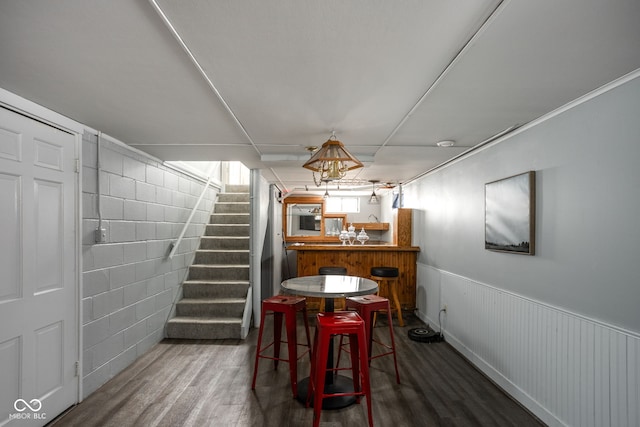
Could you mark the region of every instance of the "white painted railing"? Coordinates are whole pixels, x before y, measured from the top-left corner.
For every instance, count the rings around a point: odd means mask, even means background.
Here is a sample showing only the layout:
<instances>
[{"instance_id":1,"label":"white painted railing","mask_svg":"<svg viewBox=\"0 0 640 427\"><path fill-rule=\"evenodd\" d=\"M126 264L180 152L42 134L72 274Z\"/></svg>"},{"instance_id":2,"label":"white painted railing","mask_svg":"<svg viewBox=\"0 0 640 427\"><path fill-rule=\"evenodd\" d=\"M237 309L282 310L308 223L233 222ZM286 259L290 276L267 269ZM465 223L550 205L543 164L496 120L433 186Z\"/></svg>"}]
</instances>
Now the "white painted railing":
<instances>
[{"instance_id":1,"label":"white painted railing","mask_svg":"<svg viewBox=\"0 0 640 427\"><path fill-rule=\"evenodd\" d=\"M212 164L209 169L207 173L208 179L197 201L193 207L188 218L183 227L176 241L177 242L172 243L171 250L168 256L169 259L172 259L176 252L185 234L187 229L191 222L206 192L210 185L212 180L213 170L216 165L219 169L220 165L218 161L216 164Z\"/></svg>"}]
</instances>

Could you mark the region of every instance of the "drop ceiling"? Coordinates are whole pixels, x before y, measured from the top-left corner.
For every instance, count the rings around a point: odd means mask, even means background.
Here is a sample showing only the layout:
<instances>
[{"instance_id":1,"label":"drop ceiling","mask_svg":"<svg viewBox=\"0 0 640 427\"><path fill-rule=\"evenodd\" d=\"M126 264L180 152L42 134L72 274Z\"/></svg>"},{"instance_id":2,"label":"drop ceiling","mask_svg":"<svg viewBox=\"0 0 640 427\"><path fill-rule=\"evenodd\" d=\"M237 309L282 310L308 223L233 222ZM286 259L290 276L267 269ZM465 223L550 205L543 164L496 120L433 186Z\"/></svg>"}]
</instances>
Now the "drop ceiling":
<instances>
[{"instance_id":1,"label":"drop ceiling","mask_svg":"<svg viewBox=\"0 0 640 427\"><path fill-rule=\"evenodd\" d=\"M305 147L322 145L333 132L366 167L348 174L349 182L405 182L507 129L522 125L640 67L640 3L636 0L507 0L501 1L479 0L254 0L232 1L119 0L96 2L82 0L36 1L7 0L0 2L0 87L44 106L163 160L234 160L261 171L265 179L288 191L314 185L310 172L301 167L309 155ZM439 140L456 140L454 147L437 147Z\"/></svg>"}]
</instances>

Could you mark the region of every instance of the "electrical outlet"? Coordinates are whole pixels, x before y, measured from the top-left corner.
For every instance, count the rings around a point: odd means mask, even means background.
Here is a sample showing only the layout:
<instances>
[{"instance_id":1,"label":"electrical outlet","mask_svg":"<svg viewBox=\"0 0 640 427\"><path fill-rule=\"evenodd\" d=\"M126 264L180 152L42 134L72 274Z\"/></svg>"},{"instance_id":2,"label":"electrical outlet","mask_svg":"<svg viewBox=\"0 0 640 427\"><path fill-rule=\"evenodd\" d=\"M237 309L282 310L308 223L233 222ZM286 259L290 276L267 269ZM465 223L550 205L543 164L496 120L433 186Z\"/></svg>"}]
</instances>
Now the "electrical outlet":
<instances>
[{"instance_id":1,"label":"electrical outlet","mask_svg":"<svg viewBox=\"0 0 640 427\"><path fill-rule=\"evenodd\" d=\"M447 312L447 308L448 308L447 304L444 304L442 309L445 313Z\"/></svg>"},{"instance_id":2,"label":"electrical outlet","mask_svg":"<svg viewBox=\"0 0 640 427\"><path fill-rule=\"evenodd\" d=\"M107 239L107 232L106 228L99 228L95 230L95 242L98 243L106 243Z\"/></svg>"}]
</instances>

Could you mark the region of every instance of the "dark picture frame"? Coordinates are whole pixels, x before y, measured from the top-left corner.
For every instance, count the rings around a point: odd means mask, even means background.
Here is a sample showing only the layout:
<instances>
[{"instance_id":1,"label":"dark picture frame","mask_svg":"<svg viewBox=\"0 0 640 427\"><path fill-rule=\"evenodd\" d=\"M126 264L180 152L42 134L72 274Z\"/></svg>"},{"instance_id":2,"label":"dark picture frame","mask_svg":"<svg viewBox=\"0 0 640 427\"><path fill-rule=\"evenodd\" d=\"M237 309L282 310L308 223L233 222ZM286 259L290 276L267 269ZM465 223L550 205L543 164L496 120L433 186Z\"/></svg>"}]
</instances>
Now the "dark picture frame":
<instances>
[{"instance_id":1,"label":"dark picture frame","mask_svg":"<svg viewBox=\"0 0 640 427\"><path fill-rule=\"evenodd\" d=\"M528 255L535 255L535 171L530 171L505 178L485 184L485 249L494 251Z\"/></svg>"}]
</instances>

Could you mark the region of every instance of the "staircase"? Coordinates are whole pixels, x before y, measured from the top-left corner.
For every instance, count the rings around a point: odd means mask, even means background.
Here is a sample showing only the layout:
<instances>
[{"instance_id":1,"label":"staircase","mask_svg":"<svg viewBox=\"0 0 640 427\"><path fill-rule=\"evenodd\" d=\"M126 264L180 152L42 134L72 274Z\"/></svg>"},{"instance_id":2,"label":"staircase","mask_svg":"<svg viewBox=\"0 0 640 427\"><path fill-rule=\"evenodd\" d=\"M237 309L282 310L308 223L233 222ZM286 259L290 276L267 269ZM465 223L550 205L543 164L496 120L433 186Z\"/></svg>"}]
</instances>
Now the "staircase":
<instances>
[{"instance_id":1,"label":"staircase","mask_svg":"<svg viewBox=\"0 0 640 427\"><path fill-rule=\"evenodd\" d=\"M224 193L219 193L212 213L193 263L189 268L188 278L183 284L183 297L176 305L176 316L167 322L167 334L168 338L189 339L241 339L241 324L249 286L249 187L240 185L227 185Z\"/></svg>"}]
</instances>

